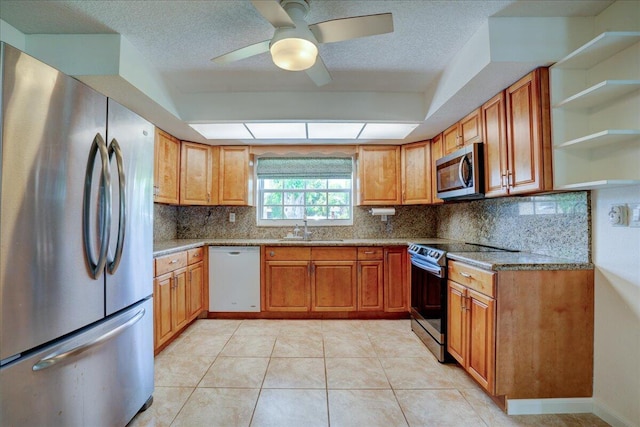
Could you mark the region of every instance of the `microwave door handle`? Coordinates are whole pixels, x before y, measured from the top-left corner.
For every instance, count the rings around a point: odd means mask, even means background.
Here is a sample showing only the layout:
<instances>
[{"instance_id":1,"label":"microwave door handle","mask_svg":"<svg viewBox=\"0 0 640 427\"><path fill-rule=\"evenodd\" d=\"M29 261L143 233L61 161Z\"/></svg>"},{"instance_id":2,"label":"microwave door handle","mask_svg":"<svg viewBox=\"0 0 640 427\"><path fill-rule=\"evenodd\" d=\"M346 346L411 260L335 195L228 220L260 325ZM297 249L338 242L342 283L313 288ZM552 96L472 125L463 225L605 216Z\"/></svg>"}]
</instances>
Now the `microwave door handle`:
<instances>
[{"instance_id":1,"label":"microwave door handle","mask_svg":"<svg viewBox=\"0 0 640 427\"><path fill-rule=\"evenodd\" d=\"M458 167L458 174L460 182L464 187L466 187L466 183L463 174L463 167L466 157L467 156L464 156L460 159Z\"/></svg>"},{"instance_id":2,"label":"microwave door handle","mask_svg":"<svg viewBox=\"0 0 640 427\"><path fill-rule=\"evenodd\" d=\"M469 187L469 178L468 173L466 177L465 176L463 170L464 164L466 163L470 163L467 155L464 155L460 160L458 167L458 174L460 181L464 188Z\"/></svg>"}]
</instances>

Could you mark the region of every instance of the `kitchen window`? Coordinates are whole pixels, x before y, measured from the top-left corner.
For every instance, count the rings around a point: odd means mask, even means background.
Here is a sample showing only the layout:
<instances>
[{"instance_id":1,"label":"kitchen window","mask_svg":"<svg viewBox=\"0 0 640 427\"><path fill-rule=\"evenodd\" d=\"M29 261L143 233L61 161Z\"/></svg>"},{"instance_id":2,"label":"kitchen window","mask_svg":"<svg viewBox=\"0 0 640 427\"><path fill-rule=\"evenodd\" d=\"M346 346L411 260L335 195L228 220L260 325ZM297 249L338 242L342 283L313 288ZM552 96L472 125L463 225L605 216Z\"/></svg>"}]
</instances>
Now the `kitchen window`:
<instances>
[{"instance_id":1,"label":"kitchen window","mask_svg":"<svg viewBox=\"0 0 640 427\"><path fill-rule=\"evenodd\" d=\"M257 223L262 226L291 226L300 225L305 218L309 221L309 225L341 225L353 225L353 157L320 157L316 158L306 157L264 157L257 159L257 188L258 192Z\"/></svg>"}]
</instances>

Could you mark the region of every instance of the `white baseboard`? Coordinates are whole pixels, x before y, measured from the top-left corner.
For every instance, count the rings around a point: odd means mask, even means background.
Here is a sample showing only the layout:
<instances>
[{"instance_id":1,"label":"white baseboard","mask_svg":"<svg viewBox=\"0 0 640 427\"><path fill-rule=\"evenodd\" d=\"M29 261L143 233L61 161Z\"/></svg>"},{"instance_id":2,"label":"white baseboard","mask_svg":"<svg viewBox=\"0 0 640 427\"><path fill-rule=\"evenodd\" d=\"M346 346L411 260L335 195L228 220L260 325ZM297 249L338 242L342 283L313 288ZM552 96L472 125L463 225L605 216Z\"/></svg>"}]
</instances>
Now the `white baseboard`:
<instances>
[{"instance_id":1,"label":"white baseboard","mask_svg":"<svg viewBox=\"0 0 640 427\"><path fill-rule=\"evenodd\" d=\"M618 415L614 414L612 410L608 407L594 398L593 401L593 413L603 420L609 424L614 427L640 427L640 420L636 421L636 423L633 423L629 420L623 418Z\"/></svg>"},{"instance_id":2,"label":"white baseboard","mask_svg":"<svg viewBox=\"0 0 640 427\"><path fill-rule=\"evenodd\" d=\"M509 399L507 402L507 411L508 415L550 414L573 413L593 413L593 398L551 398L549 399Z\"/></svg>"}]
</instances>

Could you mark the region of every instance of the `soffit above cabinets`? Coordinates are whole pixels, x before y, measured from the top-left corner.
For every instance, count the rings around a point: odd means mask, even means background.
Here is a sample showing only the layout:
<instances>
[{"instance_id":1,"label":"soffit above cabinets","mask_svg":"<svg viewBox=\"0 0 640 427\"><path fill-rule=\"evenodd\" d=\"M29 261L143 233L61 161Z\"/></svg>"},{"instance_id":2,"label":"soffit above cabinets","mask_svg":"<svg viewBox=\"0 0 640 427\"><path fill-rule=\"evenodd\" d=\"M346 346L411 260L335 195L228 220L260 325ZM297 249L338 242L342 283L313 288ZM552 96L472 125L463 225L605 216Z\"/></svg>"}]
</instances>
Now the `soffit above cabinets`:
<instances>
[{"instance_id":1,"label":"soffit above cabinets","mask_svg":"<svg viewBox=\"0 0 640 427\"><path fill-rule=\"evenodd\" d=\"M424 1L314 0L306 22L313 23L344 17L392 12L394 23L394 33L322 45L319 51L334 80L328 86L316 87L303 72L282 71L273 64L268 53L226 65L212 64L210 58L273 36L273 29L247 1L141 1L119 2L93 1L0 1L2 39L59 68L112 97L182 139L207 142L189 123L289 122L420 123L404 140L390 140L386 143L403 143L430 138L528 71L540 65L548 65L584 42L581 28L592 27L592 18L610 5L612 0L562 1L547 2L514 0L484 1ZM381 143L386 140L361 139L362 143ZM567 32L575 33L580 41L565 37ZM246 139L229 139L230 144ZM324 141L340 141L326 136Z\"/></svg>"}]
</instances>

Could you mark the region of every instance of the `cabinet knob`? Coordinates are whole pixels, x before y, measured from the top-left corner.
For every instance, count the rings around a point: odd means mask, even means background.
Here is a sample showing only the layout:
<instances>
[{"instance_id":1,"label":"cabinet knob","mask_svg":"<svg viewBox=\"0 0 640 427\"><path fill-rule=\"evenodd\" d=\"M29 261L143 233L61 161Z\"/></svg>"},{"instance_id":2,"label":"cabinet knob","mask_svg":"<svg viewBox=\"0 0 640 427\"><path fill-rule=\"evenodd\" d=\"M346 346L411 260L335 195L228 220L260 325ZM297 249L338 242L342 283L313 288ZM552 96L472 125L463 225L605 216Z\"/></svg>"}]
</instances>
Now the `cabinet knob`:
<instances>
[{"instance_id":1,"label":"cabinet knob","mask_svg":"<svg viewBox=\"0 0 640 427\"><path fill-rule=\"evenodd\" d=\"M472 278L472 275L465 272L460 272L460 275L466 278Z\"/></svg>"},{"instance_id":2,"label":"cabinet knob","mask_svg":"<svg viewBox=\"0 0 640 427\"><path fill-rule=\"evenodd\" d=\"M274 251L270 251L269 254L269 256L273 257L275 256L275 252Z\"/></svg>"}]
</instances>

